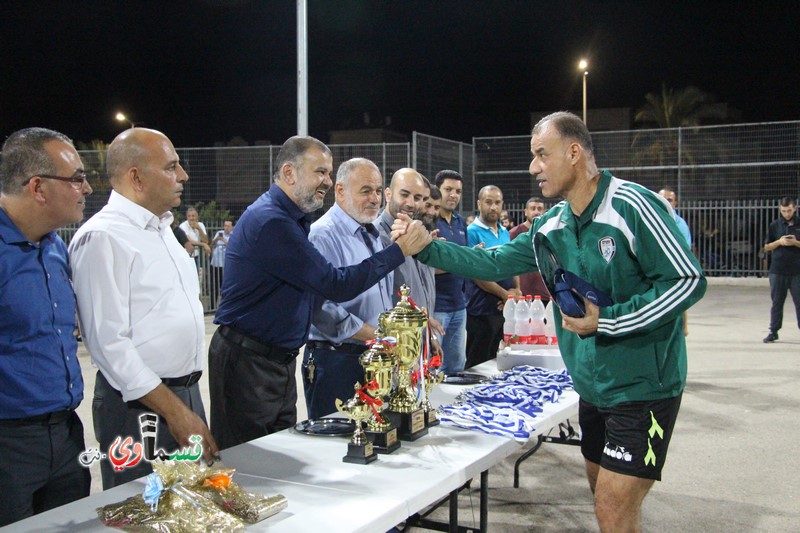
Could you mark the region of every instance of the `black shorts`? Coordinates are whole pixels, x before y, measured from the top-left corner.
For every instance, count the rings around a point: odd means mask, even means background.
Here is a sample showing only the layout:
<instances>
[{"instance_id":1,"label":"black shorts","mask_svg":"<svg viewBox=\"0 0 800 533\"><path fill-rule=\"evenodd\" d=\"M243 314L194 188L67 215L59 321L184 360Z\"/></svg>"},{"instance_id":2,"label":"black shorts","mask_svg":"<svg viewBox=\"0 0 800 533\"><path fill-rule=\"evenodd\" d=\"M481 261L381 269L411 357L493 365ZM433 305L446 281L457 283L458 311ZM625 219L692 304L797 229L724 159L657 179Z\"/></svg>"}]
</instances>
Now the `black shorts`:
<instances>
[{"instance_id":1,"label":"black shorts","mask_svg":"<svg viewBox=\"0 0 800 533\"><path fill-rule=\"evenodd\" d=\"M582 434L581 449L585 459L613 472L647 479L660 480L662 470L666 457L669 443L680 406L682 395L662 400L629 402L620 404L607 408L599 408L581 399L579 405L579 421Z\"/></svg>"}]
</instances>

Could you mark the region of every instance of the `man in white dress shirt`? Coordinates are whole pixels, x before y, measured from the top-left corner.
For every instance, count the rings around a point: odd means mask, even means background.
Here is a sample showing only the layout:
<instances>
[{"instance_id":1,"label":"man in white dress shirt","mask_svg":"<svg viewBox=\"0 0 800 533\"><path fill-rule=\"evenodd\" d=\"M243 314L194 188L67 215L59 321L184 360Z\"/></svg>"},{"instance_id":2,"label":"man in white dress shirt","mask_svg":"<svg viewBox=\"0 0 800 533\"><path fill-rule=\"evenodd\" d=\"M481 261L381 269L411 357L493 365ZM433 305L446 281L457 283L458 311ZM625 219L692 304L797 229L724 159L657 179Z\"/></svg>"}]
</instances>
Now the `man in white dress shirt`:
<instances>
[{"instance_id":1,"label":"man in white dress shirt","mask_svg":"<svg viewBox=\"0 0 800 533\"><path fill-rule=\"evenodd\" d=\"M180 447L193 446L190 435L202 436L203 457L210 465L218 454L217 447L208 430L198 384L205 362L203 309L199 300L198 277L192 260L177 241L170 227L173 218L170 209L180 205L183 187L188 177L170 140L158 131L133 127L120 134L109 147L107 158L108 175L113 189L106 206L79 229L69 245L82 334L93 361L98 368L93 403L94 430L102 452L106 454L117 437L140 440L140 413L157 413L159 418L155 449L171 453ZM143 459L134 467L116 471L107 459L101 462L103 488L107 489L150 473L150 463Z\"/></svg>"},{"instance_id":2,"label":"man in white dress shirt","mask_svg":"<svg viewBox=\"0 0 800 533\"><path fill-rule=\"evenodd\" d=\"M192 255L197 265L200 255L199 248L203 248L206 255L211 255L211 248L209 245L209 239L206 230L205 225L199 221L199 216L197 211L193 206L186 209L186 220L179 225L186 235L189 243L194 247Z\"/></svg>"}]
</instances>

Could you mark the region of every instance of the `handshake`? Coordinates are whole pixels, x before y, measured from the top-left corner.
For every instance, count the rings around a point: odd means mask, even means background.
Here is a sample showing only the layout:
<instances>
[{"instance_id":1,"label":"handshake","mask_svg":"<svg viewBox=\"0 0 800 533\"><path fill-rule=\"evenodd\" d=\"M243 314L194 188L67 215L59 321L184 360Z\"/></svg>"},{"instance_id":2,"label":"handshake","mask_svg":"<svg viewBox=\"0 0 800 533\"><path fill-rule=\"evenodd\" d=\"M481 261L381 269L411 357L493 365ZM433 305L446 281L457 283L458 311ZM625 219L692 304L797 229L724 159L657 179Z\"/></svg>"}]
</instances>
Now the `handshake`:
<instances>
[{"instance_id":1,"label":"handshake","mask_svg":"<svg viewBox=\"0 0 800 533\"><path fill-rule=\"evenodd\" d=\"M399 213L392 226L391 239L399 245L404 255L407 256L415 255L421 251L432 241L435 236L436 231L430 234L420 220L413 220L405 214Z\"/></svg>"}]
</instances>

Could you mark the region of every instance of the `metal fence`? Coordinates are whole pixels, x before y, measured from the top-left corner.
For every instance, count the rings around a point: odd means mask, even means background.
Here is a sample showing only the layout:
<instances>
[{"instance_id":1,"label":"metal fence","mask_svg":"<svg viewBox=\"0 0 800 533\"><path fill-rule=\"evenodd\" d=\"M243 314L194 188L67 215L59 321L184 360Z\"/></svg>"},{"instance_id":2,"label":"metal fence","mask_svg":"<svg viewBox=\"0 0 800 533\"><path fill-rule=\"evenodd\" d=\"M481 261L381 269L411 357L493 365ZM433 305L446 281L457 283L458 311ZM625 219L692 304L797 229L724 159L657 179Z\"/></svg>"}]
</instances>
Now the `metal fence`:
<instances>
[{"instance_id":1,"label":"metal fence","mask_svg":"<svg viewBox=\"0 0 800 533\"><path fill-rule=\"evenodd\" d=\"M663 129L592 132L596 158L600 167L612 170L618 177L636 182L655 190L667 184L675 189L681 201L718 200L774 200L783 196L796 196L800 187L800 121L786 122ZM500 186L509 202L524 201L536 191L528 170L530 155L530 136L507 137L473 137L476 187L488 184Z\"/></svg>"},{"instance_id":2,"label":"metal fence","mask_svg":"<svg viewBox=\"0 0 800 533\"><path fill-rule=\"evenodd\" d=\"M436 174L441 170L446 169L458 171L464 178L462 194L461 211L469 213L476 206L477 184L474 175L474 156L473 145L414 132L412 143L412 159L416 170L425 176L433 183Z\"/></svg>"},{"instance_id":3,"label":"metal fence","mask_svg":"<svg viewBox=\"0 0 800 533\"><path fill-rule=\"evenodd\" d=\"M597 162L617 175L656 190L668 183L678 192L681 213L692 229L695 251L710 276L765 276L767 264L761 251L769 222L778 216L777 199L783 196L797 197L800 190L800 121L788 122L649 130L635 130L592 133ZM528 172L530 160L530 136L474 137L472 145L415 132L411 143L331 145L335 172L341 162L354 157L367 157L379 166L386 185L396 169L412 166L432 180L438 171L446 168L458 171L465 177L461 211L465 216L474 212L477 193L481 187L490 184L500 186L511 218L518 224L523 218L524 202L539 191ZM270 186L278 146L182 148L176 149L190 178L184 189L183 206L200 205L201 218L212 236L221 227L223 214L227 211L234 219ZM95 173L92 183L95 193L87 199L86 218L90 217L106 203L111 188L105 178L105 151L80 151L86 168ZM201 258L199 266L204 302L208 311L215 310L219 276L214 277L206 256ZM327 195L325 206L314 214L320 217L333 202L333 194ZM68 242L76 227L61 230Z\"/></svg>"}]
</instances>

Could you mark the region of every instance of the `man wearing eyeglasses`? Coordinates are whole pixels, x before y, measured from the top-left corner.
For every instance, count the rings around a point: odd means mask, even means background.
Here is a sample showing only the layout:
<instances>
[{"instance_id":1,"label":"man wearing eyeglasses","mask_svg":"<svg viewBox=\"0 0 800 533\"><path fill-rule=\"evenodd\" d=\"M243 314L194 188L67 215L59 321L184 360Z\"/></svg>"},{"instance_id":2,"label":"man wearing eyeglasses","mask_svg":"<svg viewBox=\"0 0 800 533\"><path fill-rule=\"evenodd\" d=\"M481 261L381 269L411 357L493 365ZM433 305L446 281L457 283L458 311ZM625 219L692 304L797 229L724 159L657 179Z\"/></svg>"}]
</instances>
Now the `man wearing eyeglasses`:
<instances>
[{"instance_id":1,"label":"man wearing eyeglasses","mask_svg":"<svg viewBox=\"0 0 800 533\"><path fill-rule=\"evenodd\" d=\"M157 130L133 128L122 132L110 145L107 156L108 176L113 189L106 206L83 225L72 239L70 249L82 334L93 361L99 369L96 379L93 406L95 434L102 450L108 450L116 438L139 437L141 414L152 413L159 415L155 448L169 454L192 444L190 437L197 434L202 438L203 458L210 465L218 454L216 444L208 429L198 383L205 365L205 339L203 309L199 299L199 285L194 263L178 242L170 226L173 219L171 209L180 206L182 192L188 177L170 140ZM151 456L132 467L117 472L110 461L101 461L102 485L106 489L149 474Z\"/></svg>"},{"instance_id":2,"label":"man wearing eyeglasses","mask_svg":"<svg viewBox=\"0 0 800 533\"><path fill-rule=\"evenodd\" d=\"M81 221L87 196L92 193L81 160L70 139L60 133L42 128L28 128L14 133L4 142L0 167L0 381L0 478L8 483L0 510L0 527L89 495L91 482L89 470L81 467L77 458L85 449L82 424L75 410L83 398L83 381L77 357L77 342L75 336L75 300L70 281L70 268L65 244L54 231L60 227Z\"/></svg>"},{"instance_id":3,"label":"man wearing eyeglasses","mask_svg":"<svg viewBox=\"0 0 800 533\"><path fill-rule=\"evenodd\" d=\"M559 348L580 398L579 417L582 435L581 446L590 487L595 497L595 512L601 531L639 531L641 504L655 480L659 481L686 380L687 360L682 314L705 294L706 282L699 264L679 232L668 206L656 194L637 184L618 179L607 171L598 171L591 138L585 124L572 113L558 112L543 118L532 130L530 171L545 198L560 196L565 200L534 221L530 230L492 252L434 241L416 257L423 262L467 277L495 280L533 270L540 270L546 283L551 283ZM402 235L404 220L395 222L394 234ZM544 267L547 261L555 266L555 280Z\"/></svg>"}]
</instances>

